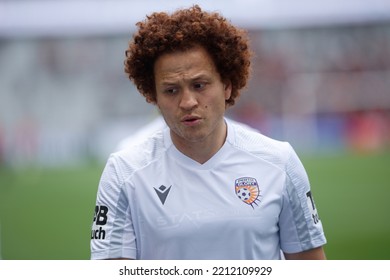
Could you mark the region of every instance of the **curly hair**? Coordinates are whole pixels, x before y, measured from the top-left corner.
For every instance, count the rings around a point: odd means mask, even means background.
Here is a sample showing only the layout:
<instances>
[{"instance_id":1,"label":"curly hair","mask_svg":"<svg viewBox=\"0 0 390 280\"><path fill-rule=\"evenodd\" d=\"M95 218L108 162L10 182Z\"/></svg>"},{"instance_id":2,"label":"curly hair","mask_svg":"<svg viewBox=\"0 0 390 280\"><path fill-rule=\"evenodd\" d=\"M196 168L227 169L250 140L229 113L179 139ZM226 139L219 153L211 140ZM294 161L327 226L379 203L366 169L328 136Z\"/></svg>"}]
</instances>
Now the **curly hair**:
<instances>
[{"instance_id":1,"label":"curly hair","mask_svg":"<svg viewBox=\"0 0 390 280\"><path fill-rule=\"evenodd\" d=\"M178 10L170 15L163 12L154 13L149 16L143 21L137 23L138 30L133 36L133 40L129 42L128 50L126 50L125 71L133 82L141 94L145 96L147 101L152 103L156 103L156 96L154 76L154 63L159 56L165 53L187 50L196 45L200 45L208 51L212 58L217 70L223 81L230 80L232 85L232 90L231 97L226 101L227 105L234 105L236 99L240 94L240 90L245 88L250 75L250 64L251 52L249 48L249 40L246 32L234 26L218 13L211 13L205 12L197 5L188 9Z\"/></svg>"}]
</instances>

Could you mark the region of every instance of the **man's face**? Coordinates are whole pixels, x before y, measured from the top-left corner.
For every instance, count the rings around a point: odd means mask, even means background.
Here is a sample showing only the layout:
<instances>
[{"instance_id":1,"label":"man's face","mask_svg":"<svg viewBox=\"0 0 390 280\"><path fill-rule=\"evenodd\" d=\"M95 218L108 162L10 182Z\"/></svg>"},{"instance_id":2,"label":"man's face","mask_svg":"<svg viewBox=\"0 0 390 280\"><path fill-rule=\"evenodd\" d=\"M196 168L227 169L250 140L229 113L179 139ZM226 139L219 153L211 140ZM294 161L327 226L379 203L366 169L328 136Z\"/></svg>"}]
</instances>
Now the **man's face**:
<instances>
[{"instance_id":1,"label":"man's face","mask_svg":"<svg viewBox=\"0 0 390 280\"><path fill-rule=\"evenodd\" d=\"M226 133L223 118L226 108L225 101L230 97L231 91L231 84L222 82L212 59L206 50L199 45L188 50L164 54L157 59L154 66L154 71L157 101L156 103L171 130L172 139L176 146L185 145L192 143L202 142L209 143L218 142L223 141Z\"/></svg>"}]
</instances>

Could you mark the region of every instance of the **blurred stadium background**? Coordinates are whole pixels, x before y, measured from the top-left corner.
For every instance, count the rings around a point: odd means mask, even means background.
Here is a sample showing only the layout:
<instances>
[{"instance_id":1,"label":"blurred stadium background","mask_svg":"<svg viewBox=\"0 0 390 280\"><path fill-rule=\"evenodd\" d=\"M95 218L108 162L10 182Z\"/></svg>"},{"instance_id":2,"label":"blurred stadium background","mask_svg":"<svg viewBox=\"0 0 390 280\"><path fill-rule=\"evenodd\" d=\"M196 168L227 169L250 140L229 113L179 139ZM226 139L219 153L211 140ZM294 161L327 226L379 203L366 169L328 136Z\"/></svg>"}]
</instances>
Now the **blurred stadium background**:
<instances>
[{"instance_id":1,"label":"blurred stadium background","mask_svg":"<svg viewBox=\"0 0 390 280\"><path fill-rule=\"evenodd\" d=\"M124 53L136 22L152 11L169 10L192 5L196 1L119 0L114 1L94 0L85 1L0 0L0 259L89 259L90 230L98 181L108 155L120 141L154 119L158 114L137 92L123 72ZM236 106L229 110L229 117L246 123L277 139L291 142L305 164L329 243L325 248L329 259L390 259L390 112L390 1L330 1L249 1L197 1L206 10L219 11L237 25L248 29L256 56L253 61L253 75L249 86Z\"/></svg>"}]
</instances>

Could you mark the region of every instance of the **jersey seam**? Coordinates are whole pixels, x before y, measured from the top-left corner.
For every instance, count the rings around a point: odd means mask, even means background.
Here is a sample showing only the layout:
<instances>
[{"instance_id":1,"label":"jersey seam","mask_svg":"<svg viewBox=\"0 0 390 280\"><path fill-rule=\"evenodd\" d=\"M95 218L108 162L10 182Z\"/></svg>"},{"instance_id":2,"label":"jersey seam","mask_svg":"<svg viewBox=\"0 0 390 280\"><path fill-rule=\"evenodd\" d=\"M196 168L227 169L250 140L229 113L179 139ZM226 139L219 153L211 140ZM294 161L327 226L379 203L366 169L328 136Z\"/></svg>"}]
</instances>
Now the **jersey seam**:
<instances>
[{"instance_id":1,"label":"jersey seam","mask_svg":"<svg viewBox=\"0 0 390 280\"><path fill-rule=\"evenodd\" d=\"M297 227L296 216L293 217L295 217L294 222L294 229L297 237L298 237L299 243L301 250L306 250L311 248L308 248L304 248L308 245L310 245L310 247L312 247L313 241L313 236L310 234L308 234L309 240L307 240L301 239L301 236L297 233L299 232ZM290 174L287 171L287 163L289 160L287 160L285 167L285 171L284 171L286 175L286 179L287 179L296 191L297 187L295 183L293 181ZM308 231L309 231L309 227L310 227L307 222L304 211L302 207L302 203L300 199L299 200L299 206L303 213L302 212L304 219L305 223L304 224ZM286 181L284 188L286 188L283 190L287 192L287 183ZM292 156L291 151L290 153L290 157L287 159L290 159ZM304 243L306 246L302 246Z\"/></svg>"},{"instance_id":2,"label":"jersey seam","mask_svg":"<svg viewBox=\"0 0 390 280\"><path fill-rule=\"evenodd\" d=\"M285 173L286 173L286 170L274 163L266 159L265 159L259 155L258 155L254 152L239 146L233 143L230 143L231 146L237 150L238 150L258 159L271 165L281 171ZM282 164L285 165L287 161L283 161Z\"/></svg>"},{"instance_id":3,"label":"jersey seam","mask_svg":"<svg viewBox=\"0 0 390 280\"><path fill-rule=\"evenodd\" d=\"M122 177L122 181L119 186L120 189L122 189L126 182L127 182L131 181L131 177L133 177L136 173L145 168L149 166L162 158L164 153L168 150L164 147L164 152L161 152L161 153L158 157L154 159L149 161L149 160L143 165L139 167L135 168L133 168L133 170L130 174L125 177L125 176ZM116 168L119 169L118 166L119 166L118 157L114 157ZM126 168L128 168L127 166Z\"/></svg>"}]
</instances>

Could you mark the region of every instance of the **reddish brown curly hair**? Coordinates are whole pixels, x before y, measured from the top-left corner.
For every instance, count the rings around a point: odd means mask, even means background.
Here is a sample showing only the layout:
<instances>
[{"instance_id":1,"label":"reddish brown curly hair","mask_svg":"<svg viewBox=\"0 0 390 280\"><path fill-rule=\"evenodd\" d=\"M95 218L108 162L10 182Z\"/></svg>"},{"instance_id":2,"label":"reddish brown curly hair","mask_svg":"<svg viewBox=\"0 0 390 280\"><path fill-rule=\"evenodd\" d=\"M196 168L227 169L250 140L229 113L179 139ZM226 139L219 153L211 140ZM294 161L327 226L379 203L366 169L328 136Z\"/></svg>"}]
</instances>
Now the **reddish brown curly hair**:
<instances>
[{"instance_id":1,"label":"reddish brown curly hair","mask_svg":"<svg viewBox=\"0 0 390 280\"><path fill-rule=\"evenodd\" d=\"M201 45L209 52L223 81L231 81L232 85L232 91L230 99L226 101L227 105L234 105L236 99L239 95L241 90L246 86L250 73L250 64L251 52L249 48L249 40L245 31L234 26L218 13L211 13L205 12L197 5L188 9L178 10L170 15L164 12L154 13L147 17L146 20L137 23L138 29L128 47L126 51L125 67L125 71L128 75L129 79L133 81L140 93L145 96L147 101L152 103L156 103L156 97L154 75L154 63L159 56L164 53L188 49L196 45Z\"/></svg>"}]
</instances>

